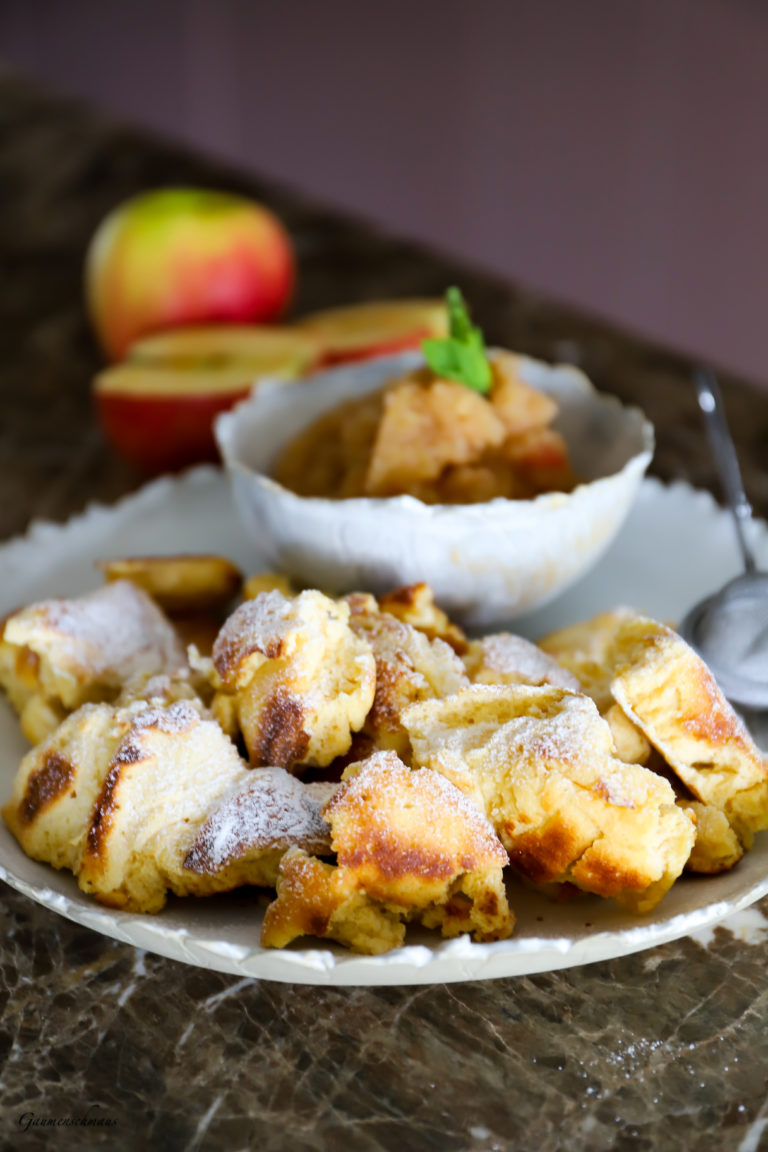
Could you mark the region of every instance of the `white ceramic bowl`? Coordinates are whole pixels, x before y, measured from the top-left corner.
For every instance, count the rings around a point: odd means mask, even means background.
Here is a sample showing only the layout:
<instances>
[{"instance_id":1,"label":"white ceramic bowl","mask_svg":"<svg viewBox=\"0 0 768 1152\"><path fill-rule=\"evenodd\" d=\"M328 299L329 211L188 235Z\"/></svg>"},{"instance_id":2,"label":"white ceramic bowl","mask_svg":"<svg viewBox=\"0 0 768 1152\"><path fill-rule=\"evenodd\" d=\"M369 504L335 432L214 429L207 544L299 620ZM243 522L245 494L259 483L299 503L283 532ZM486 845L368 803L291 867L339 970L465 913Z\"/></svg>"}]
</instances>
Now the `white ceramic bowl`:
<instances>
[{"instance_id":1,"label":"white ceramic bowl","mask_svg":"<svg viewBox=\"0 0 768 1152\"><path fill-rule=\"evenodd\" d=\"M279 452L290 439L324 411L353 396L368 393L423 362L419 353L407 353L327 371L298 384L269 379L257 382L249 398L217 419L215 431L222 459L231 475L236 506L264 564L287 574L300 583L339 593L359 588L377 592L424 580L431 585L441 606L468 628L495 625L540 606L561 592L595 563L623 523L654 451L653 428L638 409L624 407L617 399L597 392L583 373L574 368L521 359L522 378L556 399L560 410L554 426L564 435L576 473L585 480L570 493L548 493L527 501L498 499L475 505L427 505L409 496L336 500L301 497L279 485L269 474Z\"/></svg>"}]
</instances>

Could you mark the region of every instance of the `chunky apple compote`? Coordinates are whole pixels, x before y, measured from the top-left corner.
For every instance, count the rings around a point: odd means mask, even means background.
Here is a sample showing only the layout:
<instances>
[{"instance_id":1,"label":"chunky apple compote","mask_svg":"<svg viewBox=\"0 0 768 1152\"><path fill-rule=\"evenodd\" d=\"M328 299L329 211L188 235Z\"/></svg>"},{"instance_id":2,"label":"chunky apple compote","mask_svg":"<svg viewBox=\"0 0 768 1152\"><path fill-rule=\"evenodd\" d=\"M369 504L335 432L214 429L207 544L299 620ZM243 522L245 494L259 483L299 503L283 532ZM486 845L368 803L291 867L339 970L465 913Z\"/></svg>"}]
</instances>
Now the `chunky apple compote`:
<instances>
[{"instance_id":1,"label":"chunky apple compote","mask_svg":"<svg viewBox=\"0 0 768 1152\"><path fill-rule=\"evenodd\" d=\"M498 497L526 499L547 491L569 491L575 482L563 437L551 426L557 412L556 401L525 383L519 375L517 356L500 352L487 359L491 377L485 394L428 366L417 369L373 394L350 400L321 416L287 445L279 458L273 475L279 482L300 495L332 498L381 497L409 494L427 503L461 504L482 502Z\"/></svg>"}]
</instances>

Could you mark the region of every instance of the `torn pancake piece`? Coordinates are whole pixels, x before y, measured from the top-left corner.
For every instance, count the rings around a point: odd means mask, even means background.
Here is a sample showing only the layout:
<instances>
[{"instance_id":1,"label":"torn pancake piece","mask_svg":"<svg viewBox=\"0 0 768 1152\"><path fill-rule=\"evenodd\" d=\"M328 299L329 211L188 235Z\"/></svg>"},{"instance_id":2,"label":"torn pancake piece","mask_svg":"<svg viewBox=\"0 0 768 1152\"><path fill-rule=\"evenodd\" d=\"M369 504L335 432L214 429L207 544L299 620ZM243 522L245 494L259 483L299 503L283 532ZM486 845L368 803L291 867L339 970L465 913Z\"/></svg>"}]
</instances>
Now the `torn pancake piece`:
<instances>
[{"instance_id":1,"label":"torn pancake piece","mask_svg":"<svg viewBox=\"0 0 768 1152\"><path fill-rule=\"evenodd\" d=\"M110 762L130 727L132 712L119 712L108 704L86 704L66 718L56 730L23 758L14 780L11 797L1 810L4 820L27 855L34 859L78 873L85 847L94 807Z\"/></svg>"},{"instance_id":2,"label":"torn pancake piece","mask_svg":"<svg viewBox=\"0 0 768 1152\"><path fill-rule=\"evenodd\" d=\"M213 664L221 687L212 707L229 731L234 717L243 736L252 765L292 768L299 764L325 766L349 749L353 733L361 728L374 698L376 669L370 646L349 627L349 607L312 589L290 598L273 589L243 603L226 622L213 647Z\"/></svg>"},{"instance_id":3,"label":"torn pancake piece","mask_svg":"<svg viewBox=\"0 0 768 1152\"><path fill-rule=\"evenodd\" d=\"M179 701L167 707L147 707L137 711L128 732L108 764L101 789L95 801L78 878L79 886L106 904L131 911L154 912L162 909L169 889L177 895L207 895L228 887L216 878L200 877L188 873L182 864L200 826L225 796L245 782L249 771L232 744L215 722L204 718L191 702Z\"/></svg>"},{"instance_id":4,"label":"torn pancake piece","mask_svg":"<svg viewBox=\"0 0 768 1152\"><path fill-rule=\"evenodd\" d=\"M411 740L414 765L430 768L446 776L486 814L509 853L512 866L534 883L570 882L587 891L614 899L637 913L651 910L681 873L694 842L695 828L691 815L678 808L669 782L638 765L627 764L615 757L611 732L589 697L553 687L473 685L450 698L412 705L402 718Z\"/></svg>"},{"instance_id":5,"label":"torn pancake piece","mask_svg":"<svg viewBox=\"0 0 768 1152\"><path fill-rule=\"evenodd\" d=\"M245 884L275 887L280 861L290 847L301 847L305 852L321 856L331 854L330 828L320 813L323 807L338 786L321 782L305 784L282 768L269 767L251 770L245 783L212 812L196 835L184 859L184 868L202 876L215 876L218 882L232 888Z\"/></svg>"},{"instance_id":6,"label":"torn pancake piece","mask_svg":"<svg viewBox=\"0 0 768 1152\"><path fill-rule=\"evenodd\" d=\"M539 642L540 648L576 677L580 690L591 696L614 735L614 744L618 758L629 764L646 764L651 752L651 745L610 694L610 683L614 678L615 669L609 655L615 636L626 620L630 620L638 614L630 608L614 608L612 612L604 612L546 636Z\"/></svg>"},{"instance_id":7,"label":"torn pancake piece","mask_svg":"<svg viewBox=\"0 0 768 1152\"><path fill-rule=\"evenodd\" d=\"M637 613L625 606L566 627L540 640L539 647L576 678L579 689L592 698L613 732L616 754L625 762L645 764L651 755L651 746L642 732L629 718L615 701L611 693L611 684L615 671L610 655L615 636L626 621L636 617Z\"/></svg>"},{"instance_id":8,"label":"torn pancake piece","mask_svg":"<svg viewBox=\"0 0 768 1152\"><path fill-rule=\"evenodd\" d=\"M265 947L283 947L306 933L340 942L359 952L376 955L403 943L407 921L417 921L449 937L470 932L477 941L499 940L510 936L515 922L509 909L502 875L508 856L487 820L446 779L428 769L412 771L392 752L378 752L362 762L347 768L344 781L324 809L338 863L331 865L294 848L283 857L277 883L277 898L266 910L261 941Z\"/></svg>"},{"instance_id":9,"label":"torn pancake piece","mask_svg":"<svg viewBox=\"0 0 768 1152\"><path fill-rule=\"evenodd\" d=\"M729 870L735 866L744 855L744 848L723 812L711 805L692 800L678 799L679 806L689 810L694 814L696 821L696 837L694 845L686 865L686 871L711 875Z\"/></svg>"},{"instance_id":10,"label":"torn pancake piece","mask_svg":"<svg viewBox=\"0 0 768 1152\"><path fill-rule=\"evenodd\" d=\"M202 709L204 703L198 694L195 687L199 681L188 667L173 674L140 675L127 680L115 702L117 707L125 707L135 704L169 705L180 700L190 700Z\"/></svg>"},{"instance_id":11,"label":"torn pancake piece","mask_svg":"<svg viewBox=\"0 0 768 1152\"><path fill-rule=\"evenodd\" d=\"M228 558L214 554L181 554L175 555L132 556L115 558L98 562L97 566L103 573L106 581L127 580L142 588L168 613L184 615L211 612L225 608L240 591L243 584L242 572Z\"/></svg>"},{"instance_id":12,"label":"torn pancake piece","mask_svg":"<svg viewBox=\"0 0 768 1152\"><path fill-rule=\"evenodd\" d=\"M582 691L594 699L601 714L606 712L614 702L609 688L615 670L609 658L609 652L618 631L627 620L635 618L638 614L628 608L620 607L566 627L539 639L537 645L576 677L580 684Z\"/></svg>"},{"instance_id":13,"label":"torn pancake piece","mask_svg":"<svg viewBox=\"0 0 768 1152\"><path fill-rule=\"evenodd\" d=\"M648 763L652 753L652 749L650 743L640 729L626 714L619 704L613 703L602 715L611 730L616 755L625 762L644 765Z\"/></svg>"},{"instance_id":14,"label":"torn pancake piece","mask_svg":"<svg viewBox=\"0 0 768 1152\"><path fill-rule=\"evenodd\" d=\"M163 907L169 889L178 895L208 895L228 888L228 878L195 874L184 869L184 861L201 825L224 799L248 780L249 770L216 723L203 717L195 703L183 699L163 708L139 703L120 710L108 705L87 705L72 715L50 739L31 751L22 762L15 781L12 799L3 810L4 818L26 852L34 858L74 871L80 888L108 906L135 912L157 912Z\"/></svg>"},{"instance_id":15,"label":"torn pancake piece","mask_svg":"<svg viewBox=\"0 0 768 1152\"><path fill-rule=\"evenodd\" d=\"M379 608L422 632L431 640L439 638L449 644L457 654L461 655L467 650L468 642L466 635L435 602L433 590L426 582L421 582L399 587L379 598Z\"/></svg>"},{"instance_id":16,"label":"torn pancake piece","mask_svg":"<svg viewBox=\"0 0 768 1152\"><path fill-rule=\"evenodd\" d=\"M405 759L409 754L409 741L401 722L402 711L416 701L447 696L469 683L463 663L450 646L439 638L431 639L424 633L387 612L380 611L375 599L367 594L353 593L345 599L351 610L350 625L357 635L369 645L375 659L375 695L364 725L364 731L380 749L392 749Z\"/></svg>"},{"instance_id":17,"label":"torn pancake piece","mask_svg":"<svg viewBox=\"0 0 768 1152\"><path fill-rule=\"evenodd\" d=\"M687 643L666 625L642 616L625 621L616 633L607 658L614 671L610 687L615 700L661 754L666 762L697 800L723 812L745 848L750 848L754 833L768 827L768 763L757 748L744 725L722 693L707 666Z\"/></svg>"},{"instance_id":18,"label":"torn pancake piece","mask_svg":"<svg viewBox=\"0 0 768 1152\"><path fill-rule=\"evenodd\" d=\"M463 657L470 678L473 683L492 684L526 684L536 686L548 684L576 691L580 691L580 683L574 675L558 663L556 659L528 640L509 632L500 632L471 641Z\"/></svg>"},{"instance_id":19,"label":"torn pancake piece","mask_svg":"<svg viewBox=\"0 0 768 1152\"><path fill-rule=\"evenodd\" d=\"M64 716L88 702L107 702L115 699L127 681L159 674L177 674L186 667L186 654L172 625L146 592L126 580L119 580L75 599L54 599L30 605L6 618L0 634L0 682L20 717L24 734L35 741L46 736ZM49 713L49 723L40 718Z\"/></svg>"},{"instance_id":20,"label":"torn pancake piece","mask_svg":"<svg viewBox=\"0 0 768 1152\"><path fill-rule=\"evenodd\" d=\"M685 871L711 875L730 870L742 859L745 850L724 812L710 804L696 800L690 791L666 763L658 750L653 749L647 765L649 769L663 776L672 786L678 806L691 812L696 822L696 836L693 848L685 866Z\"/></svg>"}]
</instances>

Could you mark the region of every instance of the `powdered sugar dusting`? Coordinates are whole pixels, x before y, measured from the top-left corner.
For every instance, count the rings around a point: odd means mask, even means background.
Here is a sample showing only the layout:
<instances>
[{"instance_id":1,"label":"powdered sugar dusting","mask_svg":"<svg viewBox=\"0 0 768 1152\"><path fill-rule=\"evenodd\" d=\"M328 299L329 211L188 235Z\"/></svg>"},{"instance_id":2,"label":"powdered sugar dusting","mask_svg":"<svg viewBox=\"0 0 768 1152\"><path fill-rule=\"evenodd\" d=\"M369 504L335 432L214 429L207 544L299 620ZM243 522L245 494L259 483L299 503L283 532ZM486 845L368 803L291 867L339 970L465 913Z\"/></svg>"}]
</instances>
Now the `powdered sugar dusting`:
<instances>
[{"instance_id":1,"label":"powdered sugar dusting","mask_svg":"<svg viewBox=\"0 0 768 1152\"><path fill-rule=\"evenodd\" d=\"M612 750L612 739L609 728L601 718L593 702L587 697L564 695L553 712L542 715L521 715L514 724L514 741L516 746L533 758L555 763L567 764L582 760L594 760Z\"/></svg>"},{"instance_id":2,"label":"powdered sugar dusting","mask_svg":"<svg viewBox=\"0 0 768 1152\"><path fill-rule=\"evenodd\" d=\"M511 756L567 763L609 755L613 747L611 732L591 699L553 686L503 685L473 685L446 699L414 705L405 715L405 724L419 759L445 751L463 763L472 749L483 749L484 758L498 759L500 767L509 762Z\"/></svg>"},{"instance_id":3,"label":"powdered sugar dusting","mask_svg":"<svg viewBox=\"0 0 768 1152\"><path fill-rule=\"evenodd\" d=\"M167 734L175 735L183 733L201 722L199 710L191 701L182 700L174 703L167 707L158 707L150 705L138 712L134 725L135 729L154 728Z\"/></svg>"},{"instance_id":4,"label":"powdered sugar dusting","mask_svg":"<svg viewBox=\"0 0 768 1152\"><path fill-rule=\"evenodd\" d=\"M529 641L511 633L501 632L484 637L479 643L482 659L480 671L484 668L521 682L536 685L546 683L576 691L580 689L579 681L553 658Z\"/></svg>"},{"instance_id":5,"label":"powdered sugar dusting","mask_svg":"<svg viewBox=\"0 0 768 1152\"><path fill-rule=\"evenodd\" d=\"M114 716L116 729L123 737L112 760L112 765L124 766L138 763L151 757L151 752L142 739L142 733L152 728L169 735L188 735L191 729L201 722L200 705L183 700L167 706L137 701L117 711Z\"/></svg>"},{"instance_id":6,"label":"powdered sugar dusting","mask_svg":"<svg viewBox=\"0 0 768 1152\"><path fill-rule=\"evenodd\" d=\"M232 862L260 854L271 849L299 846L310 852L322 854L330 851L330 835L328 826L321 816L321 799L299 780L280 768L269 767L251 770L249 781L215 811L201 828L186 857L185 868L202 873L217 872Z\"/></svg>"},{"instance_id":7,"label":"powdered sugar dusting","mask_svg":"<svg viewBox=\"0 0 768 1152\"><path fill-rule=\"evenodd\" d=\"M229 672L248 654L256 652L273 657L279 654L284 636L294 617L292 602L276 589L261 594L241 604L225 623L213 646L213 662L222 679L226 680Z\"/></svg>"},{"instance_id":8,"label":"powdered sugar dusting","mask_svg":"<svg viewBox=\"0 0 768 1152\"><path fill-rule=\"evenodd\" d=\"M186 665L183 650L170 623L148 595L129 581L119 580L108 584L94 592L78 598L46 601L19 614L20 622L33 630L36 615L54 634L54 659L71 665L96 678L112 671L123 680L145 671L173 671ZM7 636L13 641L13 628Z\"/></svg>"},{"instance_id":9,"label":"powdered sugar dusting","mask_svg":"<svg viewBox=\"0 0 768 1152\"><path fill-rule=\"evenodd\" d=\"M227 620L214 643L213 658L215 667L224 684L230 687L236 681L239 666L250 654L259 653L268 658L289 657L301 641L311 636L318 637L331 620L338 627L345 627L349 614L347 606L336 603L317 590L304 591L294 598L287 598L278 590L271 590L243 603Z\"/></svg>"},{"instance_id":10,"label":"powdered sugar dusting","mask_svg":"<svg viewBox=\"0 0 768 1152\"><path fill-rule=\"evenodd\" d=\"M304 783L305 790L320 807L324 806L332 797L336 792L340 786L338 782L332 781L309 781Z\"/></svg>"}]
</instances>

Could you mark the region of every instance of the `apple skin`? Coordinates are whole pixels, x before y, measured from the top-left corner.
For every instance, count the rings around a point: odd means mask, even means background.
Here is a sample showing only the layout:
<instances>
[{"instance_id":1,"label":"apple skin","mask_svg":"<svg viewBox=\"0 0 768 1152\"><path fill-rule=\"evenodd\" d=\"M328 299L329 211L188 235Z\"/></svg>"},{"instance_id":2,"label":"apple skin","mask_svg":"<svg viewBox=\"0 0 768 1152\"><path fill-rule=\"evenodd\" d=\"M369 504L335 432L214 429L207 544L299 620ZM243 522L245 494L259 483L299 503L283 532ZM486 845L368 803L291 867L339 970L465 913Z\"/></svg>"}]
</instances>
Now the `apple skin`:
<instances>
[{"instance_id":1,"label":"apple skin","mask_svg":"<svg viewBox=\"0 0 768 1152\"><path fill-rule=\"evenodd\" d=\"M317 368L327 368L419 348L423 340L432 337L445 337L448 333L448 317L444 299L407 298L398 300L377 300L324 310L304 316L296 326L314 337L321 347Z\"/></svg>"},{"instance_id":2,"label":"apple skin","mask_svg":"<svg viewBox=\"0 0 768 1152\"><path fill-rule=\"evenodd\" d=\"M123 203L104 219L91 240L86 257L86 291L89 313L104 351L110 360L120 360L132 342L153 332L199 323L261 323L279 318L289 306L295 286L295 259L290 237L279 220L268 209L248 199L224 192L182 188L150 190Z\"/></svg>"},{"instance_id":3,"label":"apple skin","mask_svg":"<svg viewBox=\"0 0 768 1152\"><path fill-rule=\"evenodd\" d=\"M340 349L336 350L330 349L321 354L316 370L323 370L333 367L413 350L419 349L423 340L432 336L432 332L427 328L423 328L398 338L361 346L356 348Z\"/></svg>"},{"instance_id":4,"label":"apple skin","mask_svg":"<svg viewBox=\"0 0 768 1152\"><path fill-rule=\"evenodd\" d=\"M98 420L107 438L122 458L146 475L156 475L168 471L173 472L201 462L218 462L219 456L212 433L212 425L216 416L247 396L251 388L246 387L227 392L186 396L182 399L175 396L134 396L128 393L95 392L95 403Z\"/></svg>"}]
</instances>

